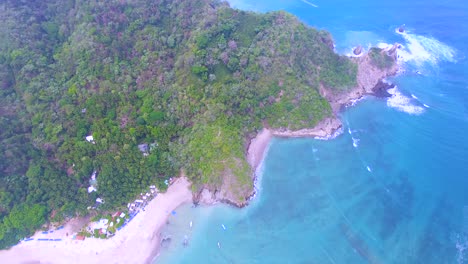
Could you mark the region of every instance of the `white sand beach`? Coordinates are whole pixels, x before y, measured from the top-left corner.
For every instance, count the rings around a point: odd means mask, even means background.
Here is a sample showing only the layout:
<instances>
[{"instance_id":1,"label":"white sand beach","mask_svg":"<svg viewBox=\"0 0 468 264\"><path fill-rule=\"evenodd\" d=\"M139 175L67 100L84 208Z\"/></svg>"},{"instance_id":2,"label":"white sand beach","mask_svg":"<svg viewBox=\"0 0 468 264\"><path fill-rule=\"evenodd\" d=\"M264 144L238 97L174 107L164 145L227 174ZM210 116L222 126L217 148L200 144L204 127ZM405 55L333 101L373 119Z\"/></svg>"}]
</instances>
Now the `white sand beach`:
<instances>
[{"instance_id":1,"label":"white sand beach","mask_svg":"<svg viewBox=\"0 0 468 264\"><path fill-rule=\"evenodd\" d=\"M184 177L180 177L169 187L166 193L160 194L149 203L144 212L140 212L126 227L116 233L114 237L107 239L88 238L83 241L73 240L70 235L66 236L66 232L72 232L84 224L83 221L70 221L63 229L47 235L37 232L32 241L24 242L8 250L0 250L0 263L16 264L47 263L84 263L88 264L97 263L149 263L159 248L159 234L161 227L165 224L170 213L183 203L192 201L192 193L190 189L190 182ZM37 238L48 236L47 238L62 239L62 241L38 241Z\"/></svg>"},{"instance_id":2,"label":"white sand beach","mask_svg":"<svg viewBox=\"0 0 468 264\"><path fill-rule=\"evenodd\" d=\"M247 160L253 169L255 171L263 160L263 157L272 137L273 137L273 133L268 129L267 128L263 128L256 136L256 137L252 139L248 148L247 155Z\"/></svg>"}]
</instances>

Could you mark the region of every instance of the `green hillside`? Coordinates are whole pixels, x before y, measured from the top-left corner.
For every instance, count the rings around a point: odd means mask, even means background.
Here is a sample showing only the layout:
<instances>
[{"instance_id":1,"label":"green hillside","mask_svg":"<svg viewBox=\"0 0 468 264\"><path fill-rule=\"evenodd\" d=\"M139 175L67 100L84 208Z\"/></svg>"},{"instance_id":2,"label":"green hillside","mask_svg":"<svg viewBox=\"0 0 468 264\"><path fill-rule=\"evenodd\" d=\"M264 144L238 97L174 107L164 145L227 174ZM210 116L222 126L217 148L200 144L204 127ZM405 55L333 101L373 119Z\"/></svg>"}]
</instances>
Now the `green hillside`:
<instances>
[{"instance_id":1,"label":"green hillside","mask_svg":"<svg viewBox=\"0 0 468 264\"><path fill-rule=\"evenodd\" d=\"M164 181L184 168L196 191L205 186L217 187L226 171L235 174L238 186L251 187L250 170L244 155L246 136L262 127L262 121L274 128L285 127L292 129L311 127L332 114L330 105L318 92L320 86L339 92L355 86L357 66L348 59L334 53L331 34L306 26L287 12L260 14L232 9L224 2L205 0L123 0L95 1L68 0L60 1L7 0L0 3L0 141L0 247L7 247L29 234L48 220L59 221L77 214L84 215L98 196L106 200L99 210L109 210L124 205L144 188L153 183L164 190ZM92 171L97 171L97 192L87 193ZM141 144L149 144L145 156L137 146ZM95 144L84 139L91 134Z\"/></svg>"}]
</instances>

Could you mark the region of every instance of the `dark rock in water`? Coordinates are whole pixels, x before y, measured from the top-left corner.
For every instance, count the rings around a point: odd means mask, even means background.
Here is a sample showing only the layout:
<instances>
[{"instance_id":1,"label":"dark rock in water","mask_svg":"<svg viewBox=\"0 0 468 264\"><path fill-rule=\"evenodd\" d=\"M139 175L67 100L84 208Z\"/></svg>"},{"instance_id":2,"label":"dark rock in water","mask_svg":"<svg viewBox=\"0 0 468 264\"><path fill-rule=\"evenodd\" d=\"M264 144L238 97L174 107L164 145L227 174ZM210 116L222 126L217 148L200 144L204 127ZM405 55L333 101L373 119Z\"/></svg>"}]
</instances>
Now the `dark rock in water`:
<instances>
[{"instance_id":1,"label":"dark rock in water","mask_svg":"<svg viewBox=\"0 0 468 264\"><path fill-rule=\"evenodd\" d=\"M387 90L395 87L395 85L393 84L386 83L381 80L379 80L379 81L374 87L372 90L375 96L384 98L385 97L390 97L391 95Z\"/></svg>"},{"instance_id":2,"label":"dark rock in water","mask_svg":"<svg viewBox=\"0 0 468 264\"><path fill-rule=\"evenodd\" d=\"M404 33L404 31L405 31L403 26L400 26L398 29L399 34L400 33Z\"/></svg>"},{"instance_id":3,"label":"dark rock in water","mask_svg":"<svg viewBox=\"0 0 468 264\"><path fill-rule=\"evenodd\" d=\"M171 240L172 240L170 236L167 236L161 239L161 245L162 247L166 247L170 244Z\"/></svg>"},{"instance_id":4,"label":"dark rock in water","mask_svg":"<svg viewBox=\"0 0 468 264\"><path fill-rule=\"evenodd\" d=\"M356 47L353 51L354 55L360 55L362 52L362 45L361 47L360 45Z\"/></svg>"},{"instance_id":5,"label":"dark rock in water","mask_svg":"<svg viewBox=\"0 0 468 264\"><path fill-rule=\"evenodd\" d=\"M396 43L388 50L387 54L391 56L395 56L396 54L397 49L399 48L400 44Z\"/></svg>"}]
</instances>

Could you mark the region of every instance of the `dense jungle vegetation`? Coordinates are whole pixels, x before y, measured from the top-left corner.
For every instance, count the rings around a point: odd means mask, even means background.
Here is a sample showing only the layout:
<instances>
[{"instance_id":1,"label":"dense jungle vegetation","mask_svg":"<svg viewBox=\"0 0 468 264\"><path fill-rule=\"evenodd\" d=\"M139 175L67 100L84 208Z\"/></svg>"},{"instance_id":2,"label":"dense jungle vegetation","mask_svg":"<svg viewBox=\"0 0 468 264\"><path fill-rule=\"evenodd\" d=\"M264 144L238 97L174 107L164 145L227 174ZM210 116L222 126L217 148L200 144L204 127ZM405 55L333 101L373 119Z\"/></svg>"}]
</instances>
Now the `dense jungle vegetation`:
<instances>
[{"instance_id":1,"label":"dense jungle vegetation","mask_svg":"<svg viewBox=\"0 0 468 264\"><path fill-rule=\"evenodd\" d=\"M100 210L109 210L124 205L152 183L164 190L164 181L184 168L196 192L203 186L219 186L223 172L228 170L236 175L239 184L251 186L250 169L244 157L246 136L265 125L295 129L314 126L318 121L332 114L330 105L319 93L319 86L337 93L355 85L357 66L348 59L333 53L333 43L329 33L306 26L285 11L260 14L232 9L224 2L208 0L41 0L5 0L0 3L0 175L0 248L8 247L34 231L47 221L58 221L78 215L86 215L98 196L106 200ZM97 192L88 193L89 180L93 170L97 172ZM151 144L145 157L138 147L142 143ZM94 137L94 144L85 140L90 134Z\"/></svg>"}]
</instances>

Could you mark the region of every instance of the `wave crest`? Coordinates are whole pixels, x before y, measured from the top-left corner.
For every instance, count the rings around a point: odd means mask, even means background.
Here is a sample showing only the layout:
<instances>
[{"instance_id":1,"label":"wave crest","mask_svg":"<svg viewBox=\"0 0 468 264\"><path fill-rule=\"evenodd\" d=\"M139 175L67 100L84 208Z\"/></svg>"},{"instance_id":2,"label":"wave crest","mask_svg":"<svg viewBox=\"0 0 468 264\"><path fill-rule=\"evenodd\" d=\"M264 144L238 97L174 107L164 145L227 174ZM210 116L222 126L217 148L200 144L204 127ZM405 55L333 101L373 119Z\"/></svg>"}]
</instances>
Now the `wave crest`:
<instances>
[{"instance_id":1,"label":"wave crest","mask_svg":"<svg viewBox=\"0 0 468 264\"><path fill-rule=\"evenodd\" d=\"M440 60L441 61L455 62L456 51L451 47L445 44L434 38L425 36L408 33L406 32L402 33L395 31L402 36L406 42L406 44L402 46L402 48L398 50L398 58L404 62L413 62L419 65L425 63L437 64Z\"/></svg>"},{"instance_id":2,"label":"wave crest","mask_svg":"<svg viewBox=\"0 0 468 264\"><path fill-rule=\"evenodd\" d=\"M415 115L417 115L422 114L425 110L423 107L416 105L413 104L411 98L404 95L395 87L396 88L389 89L388 92L392 95L391 97L387 99L387 105L400 111Z\"/></svg>"},{"instance_id":3,"label":"wave crest","mask_svg":"<svg viewBox=\"0 0 468 264\"><path fill-rule=\"evenodd\" d=\"M336 130L333 134L322 137L317 136L315 137L314 138L314 139L319 140L329 140L334 139L343 133L343 129L341 126L340 128Z\"/></svg>"}]
</instances>

